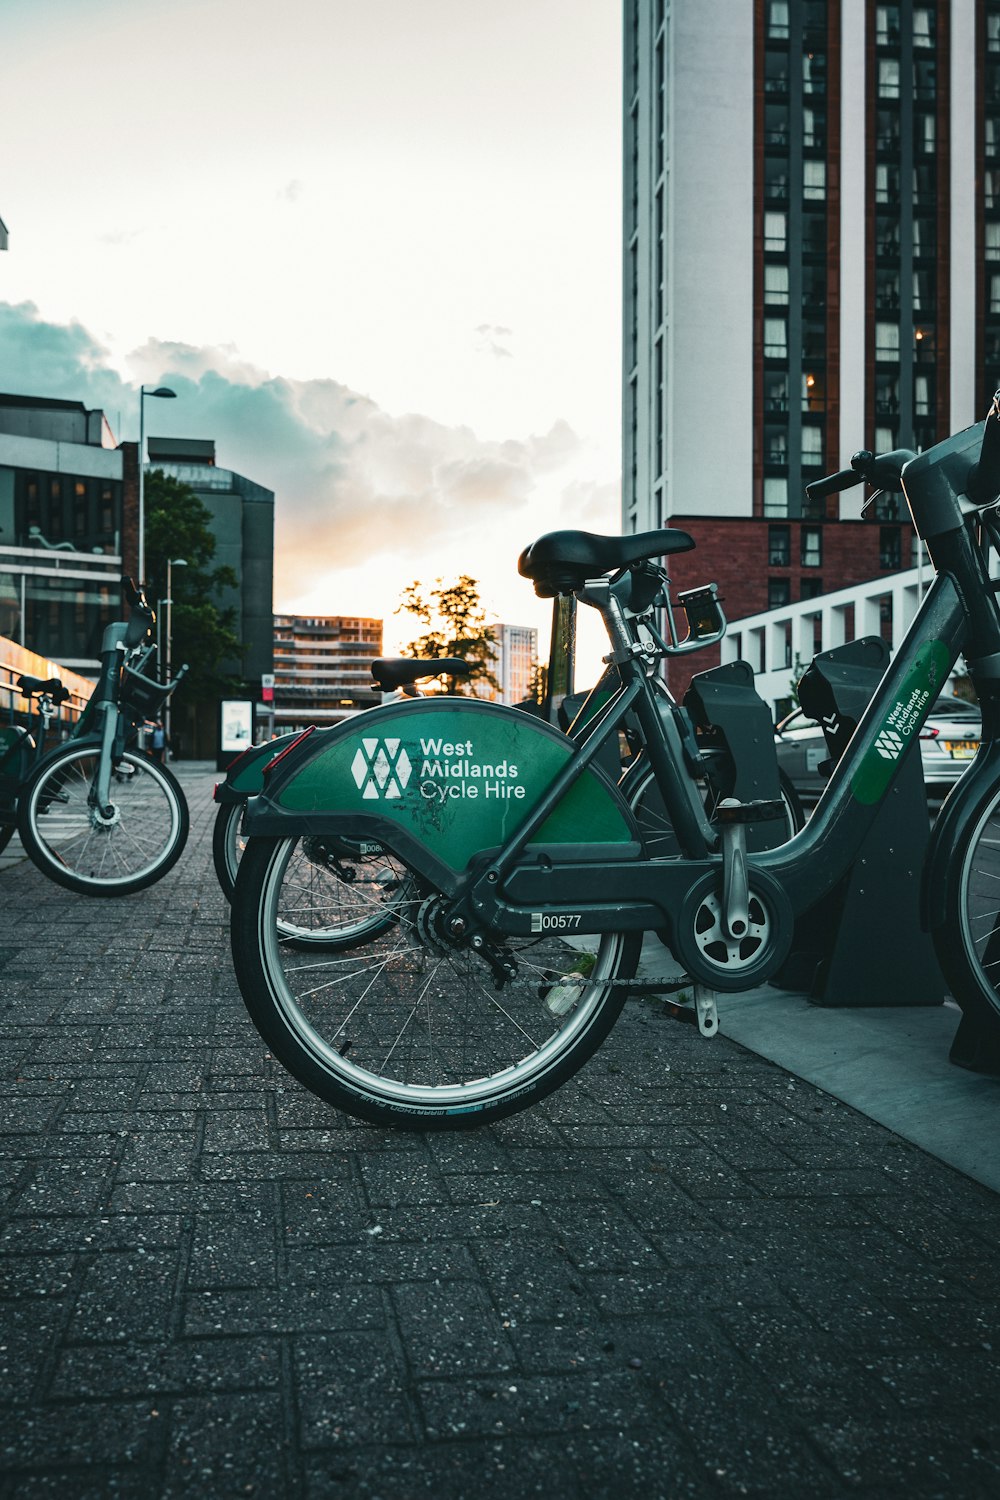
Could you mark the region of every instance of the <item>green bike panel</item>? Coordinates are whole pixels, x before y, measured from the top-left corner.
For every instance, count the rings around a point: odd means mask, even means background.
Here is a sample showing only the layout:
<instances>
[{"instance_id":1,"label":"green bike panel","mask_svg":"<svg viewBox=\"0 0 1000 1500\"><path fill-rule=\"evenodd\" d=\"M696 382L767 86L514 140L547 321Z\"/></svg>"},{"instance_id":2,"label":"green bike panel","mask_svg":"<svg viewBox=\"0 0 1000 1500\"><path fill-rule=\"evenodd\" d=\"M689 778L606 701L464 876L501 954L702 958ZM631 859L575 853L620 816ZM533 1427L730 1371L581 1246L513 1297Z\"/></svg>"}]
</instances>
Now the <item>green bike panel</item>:
<instances>
[{"instance_id":1,"label":"green bike panel","mask_svg":"<svg viewBox=\"0 0 1000 1500\"><path fill-rule=\"evenodd\" d=\"M941 640L932 640L922 643L893 703L889 707L874 740L851 781L851 790L856 800L865 805L874 805L882 798L894 773L897 762L911 740L916 737L950 669L951 659L948 648Z\"/></svg>"},{"instance_id":2,"label":"green bike panel","mask_svg":"<svg viewBox=\"0 0 1000 1500\"><path fill-rule=\"evenodd\" d=\"M425 701L366 713L364 722L331 742L274 795L278 807L294 812L371 812L396 822L424 844L447 867L459 873L481 849L501 846L515 833L572 754L572 744L527 715L487 704L430 705ZM572 785L532 841L559 844L618 844L632 842L633 834L616 794L590 769Z\"/></svg>"}]
</instances>

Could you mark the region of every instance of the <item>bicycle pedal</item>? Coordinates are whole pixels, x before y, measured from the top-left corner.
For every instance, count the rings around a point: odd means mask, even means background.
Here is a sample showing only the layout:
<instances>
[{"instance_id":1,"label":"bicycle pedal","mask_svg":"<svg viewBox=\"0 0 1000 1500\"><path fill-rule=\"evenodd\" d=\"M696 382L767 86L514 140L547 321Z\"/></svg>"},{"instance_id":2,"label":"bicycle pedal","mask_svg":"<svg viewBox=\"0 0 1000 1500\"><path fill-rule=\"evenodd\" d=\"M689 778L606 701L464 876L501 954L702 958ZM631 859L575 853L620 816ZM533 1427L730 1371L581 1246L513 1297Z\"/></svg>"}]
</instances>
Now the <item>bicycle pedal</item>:
<instances>
[{"instance_id":1,"label":"bicycle pedal","mask_svg":"<svg viewBox=\"0 0 1000 1500\"><path fill-rule=\"evenodd\" d=\"M695 985L695 1006L699 1029L703 1036L715 1036L718 1031L718 1014L716 1004L715 992L700 985Z\"/></svg>"},{"instance_id":2,"label":"bicycle pedal","mask_svg":"<svg viewBox=\"0 0 1000 1500\"><path fill-rule=\"evenodd\" d=\"M735 799L727 798L720 802L716 811L716 819L721 824L745 824L761 821L773 821L783 818L786 814L785 804L779 799L750 801L741 803Z\"/></svg>"}]
</instances>

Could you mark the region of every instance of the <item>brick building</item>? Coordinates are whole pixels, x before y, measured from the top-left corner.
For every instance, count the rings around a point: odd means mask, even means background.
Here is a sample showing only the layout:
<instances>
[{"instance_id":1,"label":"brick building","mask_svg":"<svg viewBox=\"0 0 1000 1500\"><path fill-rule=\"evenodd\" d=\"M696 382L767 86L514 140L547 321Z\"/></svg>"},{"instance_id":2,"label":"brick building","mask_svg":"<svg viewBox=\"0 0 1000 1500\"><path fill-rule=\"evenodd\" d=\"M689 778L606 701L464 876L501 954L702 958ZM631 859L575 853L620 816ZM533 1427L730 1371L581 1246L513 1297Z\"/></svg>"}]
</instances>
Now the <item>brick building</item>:
<instances>
[{"instance_id":1,"label":"brick building","mask_svg":"<svg viewBox=\"0 0 1000 1500\"><path fill-rule=\"evenodd\" d=\"M845 465L855 449L923 448L983 415L1000 373L1000 0L747 0L625 0L625 82L623 528L631 532L671 524L691 531L699 550L671 560L676 587L717 579L730 619L867 580L913 561L911 523L889 496L862 522L860 489L815 504L804 493L808 480ZM705 663L688 657L683 675Z\"/></svg>"}]
</instances>

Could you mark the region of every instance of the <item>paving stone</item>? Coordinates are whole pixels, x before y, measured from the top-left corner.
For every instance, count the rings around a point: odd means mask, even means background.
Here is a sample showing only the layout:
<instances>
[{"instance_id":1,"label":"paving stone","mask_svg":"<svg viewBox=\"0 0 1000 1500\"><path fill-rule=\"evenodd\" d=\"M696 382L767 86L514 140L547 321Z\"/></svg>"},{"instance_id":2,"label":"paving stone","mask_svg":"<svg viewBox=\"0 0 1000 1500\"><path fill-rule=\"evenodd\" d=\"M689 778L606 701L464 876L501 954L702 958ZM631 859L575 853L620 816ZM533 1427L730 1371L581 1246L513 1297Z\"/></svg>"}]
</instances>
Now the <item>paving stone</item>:
<instances>
[{"instance_id":1,"label":"paving stone","mask_svg":"<svg viewBox=\"0 0 1000 1500\"><path fill-rule=\"evenodd\" d=\"M232 1391L279 1386L281 1378L281 1347L275 1340L266 1338L234 1338L224 1337L131 1343L125 1347L80 1346L63 1349L51 1381L50 1394L56 1397L114 1397L163 1396L220 1389Z\"/></svg>"},{"instance_id":2,"label":"paving stone","mask_svg":"<svg viewBox=\"0 0 1000 1500\"><path fill-rule=\"evenodd\" d=\"M454 1281L446 1283L428 1282L403 1284L393 1288L392 1299L397 1314L399 1331L415 1376L464 1376L493 1371L506 1371L512 1364L512 1351L504 1326L512 1321L500 1314L482 1287L474 1283Z\"/></svg>"},{"instance_id":3,"label":"paving stone","mask_svg":"<svg viewBox=\"0 0 1000 1500\"><path fill-rule=\"evenodd\" d=\"M355 1329L381 1326L384 1320L382 1301L376 1290L366 1286L313 1286L254 1291L245 1290L193 1292L186 1300L182 1332L188 1336L227 1332L245 1334L261 1332L284 1333L310 1332L321 1326L331 1329Z\"/></svg>"},{"instance_id":4,"label":"paving stone","mask_svg":"<svg viewBox=\"0 0 1000 1500\"><path fill-rule=\"evenodd\" d=\"M0 1500L263 1496L382 1500L647 1496L652 1500L828 1500L975 1500L1000 1493L999 1199L834 1100L720 1037L711 1042L631 1001L601 1051L568 1086L526 1113L466 1134L397 1133L343 1116L285 1074L252 1027L231 971L227 912L211 868L212 770L179 764L192 804L192 837L183 859L159 886L118 903L82 903L25 863L0 869L0 896L17 940L0 940L0 1043L8 1068L0 1146ZM60 952L38 968L57 931Z\"/></svg>"},{"instance_id":5,"label":"paving stone","mask_svg":"<svg viewBox=\"0 0 1000 1500\"><path fill-rule=\"evenodd\" d=\"M302 1449L344 1448L374 1443L397 1443L413 1439L417 1434L406 1369L402 1368L392 1340L384 1335L346 1333L297 1338L294 1349L294 1370L298 1393Z\"/></svg>"},{"instance_id":6,"label":"paving stone","mask_svg":"<svg viewBox=\"0 0 1000 1500\"><path fill-rule=\"evenodd\" d=\"M199 1399L184 1398L172 1404L170 1415L170 1437L164 1482L157 1492L164 1498L176 1496L240 1495L259 1496L290 1493L289 1446L286 1436L284 1406L279 1393L216 1394Z\"/></svg>"}]
</instances>

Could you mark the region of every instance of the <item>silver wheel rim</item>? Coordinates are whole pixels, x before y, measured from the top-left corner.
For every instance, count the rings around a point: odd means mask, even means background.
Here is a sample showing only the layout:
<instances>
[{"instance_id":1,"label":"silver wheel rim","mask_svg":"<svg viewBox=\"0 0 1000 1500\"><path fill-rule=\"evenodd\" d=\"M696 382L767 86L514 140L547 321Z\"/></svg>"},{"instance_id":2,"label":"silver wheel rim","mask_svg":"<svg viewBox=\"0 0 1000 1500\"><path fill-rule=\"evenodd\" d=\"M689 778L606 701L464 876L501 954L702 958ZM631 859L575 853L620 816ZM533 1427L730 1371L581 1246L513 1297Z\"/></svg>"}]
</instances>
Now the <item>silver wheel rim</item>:
<instances>
[{"instance_id":1,"label":"silver wheel rim","mask_svg":"<svg viewBox=\"0 0 1000 1500\"><path fill-rule=\"evenodd\" d=\"M91 814L87 800L100 751L88 746L63 757L43 775L30 792L29 813L38 844L48 863L79 881L106 889L141 880L163 863L175 845L179 832L180 810L177 799L155 764L126 751L112 776L111 795L115 813L108 823ZM51 798L46 812L39 806Z\"/></svg>"},{"instance_id":2,"label":"silver wheel rim","mask_svg":"<svg viewBox=\"0 0 1000 1500\"><path fill-rule=\"evenodd\" d=\"M589 983L580 985L580 1000L567 1015L549 1015L540 992L551 986L558 971L549 961L561 939L526 940L518 951L519 981L497 992L488 965L467 951L456 953L420 939L416 919L421 903L410 899L389 931L361 948L323 956L290 951L279 931L282 878L292 850L279 844L266 873L260 909L260 939L268 988L284 1024L317 1065L346 1088L404 1111L473 1112L499 1099L535 1087L595 1023L621 958L624 939L617 933L593 940L598 950ZM579 954L562 945L562 970L579 960ZM430 1083L427 1072L452 1075Z\"/></svg>"}]
</instances>

